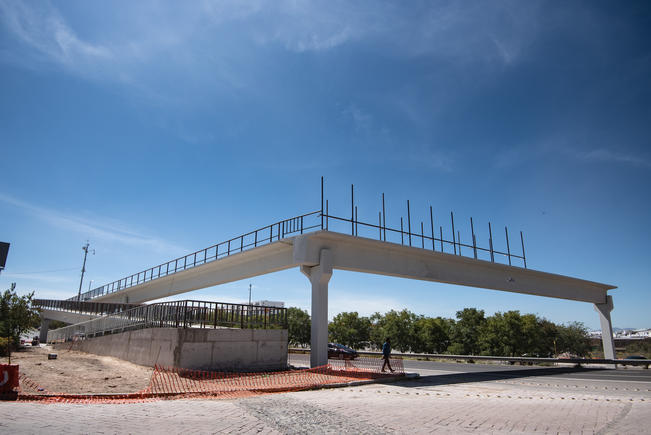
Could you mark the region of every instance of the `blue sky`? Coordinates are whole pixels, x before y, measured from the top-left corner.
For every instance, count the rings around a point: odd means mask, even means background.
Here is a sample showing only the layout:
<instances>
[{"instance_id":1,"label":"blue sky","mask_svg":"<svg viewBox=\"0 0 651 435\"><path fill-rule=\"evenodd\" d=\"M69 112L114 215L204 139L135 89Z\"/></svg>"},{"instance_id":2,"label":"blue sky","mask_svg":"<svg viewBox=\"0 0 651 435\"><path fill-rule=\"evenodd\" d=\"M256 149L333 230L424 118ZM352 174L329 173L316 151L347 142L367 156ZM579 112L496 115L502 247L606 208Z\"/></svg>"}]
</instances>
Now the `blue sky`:
<instances>
[{"instance_id":1,"label":"blue sky","mask_svg":"<svg viewBox=\"0 0 651 435\"><path fill-rule=\"evenodd\" d=\"M437 221L448 222L451 209L466 241L471 215L484 242L489 219L500 236L506 224L515 239L518 230L524 231L529 267L615 285L613 323L620 327L649 327L651 187L651 13L648 2L408 2L204 1L181 5L177 2L0 1L0 240L12 243L6 270L0 276L2 290L15 281L20 294L33 290L42 298L68 298L77 292L84 243L88 239L97 254L89 257L84 289L92 279L94 287L264 225L319 208L319 179L323 174L333 213L348 214L350 184L355 183L360 217L375 223L382 191L386 193L389 224L397 226L409 198L415 221L426 220L432 204ZM492 312L515 309L536 313L557 322L580 321L596 329L598 318L590 304L336 271L330 285L330 317L341 311L371 312L407 308L420 314L453 317L456 311L471 305ZM255 299L283 300L292 305L309 308L309 283L296 269L184 295L198 300L245 301L252 282Z\"/></svg>"}]
</instances>

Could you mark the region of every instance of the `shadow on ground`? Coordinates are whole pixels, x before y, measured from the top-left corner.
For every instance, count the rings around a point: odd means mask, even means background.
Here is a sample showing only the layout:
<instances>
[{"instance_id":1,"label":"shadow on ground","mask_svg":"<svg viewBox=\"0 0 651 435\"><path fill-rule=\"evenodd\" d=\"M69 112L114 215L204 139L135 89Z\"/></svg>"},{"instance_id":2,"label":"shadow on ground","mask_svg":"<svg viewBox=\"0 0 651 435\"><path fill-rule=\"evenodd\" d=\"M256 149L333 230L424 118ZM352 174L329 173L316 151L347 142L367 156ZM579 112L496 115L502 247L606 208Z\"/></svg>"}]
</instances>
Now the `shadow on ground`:
<instances>
[{"instance_id":1,"label":"shadow on ground","mask_svg":"<svg viewBox=\"0 0 651 435\"><path fill-rule=\"evenodd\" d=\"M437 386L481 382L485 382L505 380L510 380L523 378L540 377L560 375L572 373L573 374L592 372L600 372L608 369L600 368L584 368L562 367L555 367L553 368L546 368L500 371L470 372L435 375L423 375L419 378L408 381L401 381L395 384L407 387Z\"/></svg>"}]
</instances>

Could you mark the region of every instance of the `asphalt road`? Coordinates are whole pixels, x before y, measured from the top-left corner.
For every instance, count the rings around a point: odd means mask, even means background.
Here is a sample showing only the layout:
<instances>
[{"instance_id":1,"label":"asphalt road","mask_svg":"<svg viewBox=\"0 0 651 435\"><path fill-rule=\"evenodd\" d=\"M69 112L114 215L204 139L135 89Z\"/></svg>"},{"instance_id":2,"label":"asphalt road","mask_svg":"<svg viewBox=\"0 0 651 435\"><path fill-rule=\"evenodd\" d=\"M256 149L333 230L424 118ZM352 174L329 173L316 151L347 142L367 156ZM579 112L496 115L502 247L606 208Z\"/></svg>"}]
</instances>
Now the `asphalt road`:
<instances>
[{"instance_id":1,"label":"asphalt road","mask_svg":"<svg viewBox=\"0 0 651 435\"><path fill-rule=\"evenodd\" d=\"M582 383L596 384L614 388L619 384L625 383L633 388L633 384L639 384L638 389L651 391L651 370L638 367L619 367L615 369L596 366L577 368L570 365L550 367L521 365L496 364L476 364L411 360L404 359L403 363L405 371L418 373L424 378L437 383L451 383L478 382L525 379L530 382L535 378L540 383L561 381L565 382L572 381ZM290 363L294 365L309 365L309 355L290 354Z\"/></svg>"}]
</instances>

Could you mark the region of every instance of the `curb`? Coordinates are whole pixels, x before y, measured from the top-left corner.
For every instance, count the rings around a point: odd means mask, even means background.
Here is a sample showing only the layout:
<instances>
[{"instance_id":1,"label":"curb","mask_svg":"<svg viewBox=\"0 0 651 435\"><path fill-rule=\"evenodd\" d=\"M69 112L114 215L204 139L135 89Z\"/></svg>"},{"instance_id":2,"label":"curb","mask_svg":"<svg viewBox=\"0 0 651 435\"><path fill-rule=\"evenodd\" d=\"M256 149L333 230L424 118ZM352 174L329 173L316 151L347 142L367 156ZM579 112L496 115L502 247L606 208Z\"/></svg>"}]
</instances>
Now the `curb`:
<instances>
[{"instance_id":1,"label":"curb","mask_svg":"<svg viewBox=\"0 0 651 435\"><path fill-rule=\"evenodd\" d=\"M392 383L405 380L414 380L420 378L420 374L416 373L404 373L403 375L399 375L390 377L367 380L359 381L355 381L344 383L330 384L319 386L312 388L312 390L326 389L337 388L341 388L366 385L373 384L377 384Z\"/></svg>"}]
</instances>

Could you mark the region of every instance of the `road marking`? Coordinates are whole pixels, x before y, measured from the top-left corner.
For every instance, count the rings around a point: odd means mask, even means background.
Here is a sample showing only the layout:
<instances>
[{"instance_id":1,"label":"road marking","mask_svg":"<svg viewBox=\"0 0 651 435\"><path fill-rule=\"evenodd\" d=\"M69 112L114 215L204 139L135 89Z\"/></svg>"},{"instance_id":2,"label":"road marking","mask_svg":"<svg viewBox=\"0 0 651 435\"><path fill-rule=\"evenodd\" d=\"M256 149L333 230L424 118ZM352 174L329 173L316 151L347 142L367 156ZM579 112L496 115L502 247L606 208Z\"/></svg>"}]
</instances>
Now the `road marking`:
<instances>
[{"instance_id":1,"label":"road marking","mask_svg":"<svg viewBox=\"0 0 651 435\"><path fill-rule=\"evenodd\" d=\"M595 379L575 378L544 378L546 379L555 380L568 381L572 380L572 381L595 382L607 382L640 383L647 384L651 383L651 380L647 381L635 381L619 379Z\"/></svg>"},{"instance_id":2,"label":"road marking","mask_svg":"<svg viewBox=\"0 0 651 435\"><path fill-rule=\"evenodd\" d=\"M594 382L600 382L635 383L639 383L646 384L651 383L651 381L639 381L616 379L597 379L575 378L565 378L545 377L545 380L566 381L571 381ZM541 386L554 386L559 387L562 385L556 384L553 385L549 384L543 384L537 383L530 381L526 381L529 385L535 384ZM500 381L507 382L501 379L495 379L495 381ZM490 381L476 381L479 382L491 382ZM614 390L617 390L617 387L613 387ZM563 386L569 387L567 384ZM510 379L516 378L515 376ZM526 380L527 378L521 378ZM578 388L580 386L574 386ZM587 386L584 387L587 388Z\"/></svg>"},{"instance_id":3,"label":"road marking","mask_svg":"<svg viewBox=\"0 0 651 435\"><path fill-rule=\"evenodd\" d=\"M539 377L530 376L528 377L523 377L515 375L507 376L503 376L507 373L499 372L488 372L491 373L495 373L510 379L535 379L540 380L543 376L545 380L556 381L572 381L595 382L614 382L635 383L650 384L651 380L647 381L641 381L618 379L597 379L575 378L564 378L548 377L543 375ZM424 372L440 374L445 375L443 374L473 375L475 372L465 372L449 371L426 369L410 369L419 372ZM473 382L487 382L498 381L502 379L487 380L478 380ZM490 374L486 375L490 377Z\"/></svg>"},{"instance_id":4,"label":"road marking","mask_svg":"<svg viewBox=\"0 0 651 435\"><path fill-rule=\"evenodd\" d=\"M465 374L466 372L446 371L442 370L424 369L419 369L421 368L415 369L407 369L406 367L405 371L409 370L413 370L417 372L428 372L442 374Z\"/></svg>"}]
</instances>

